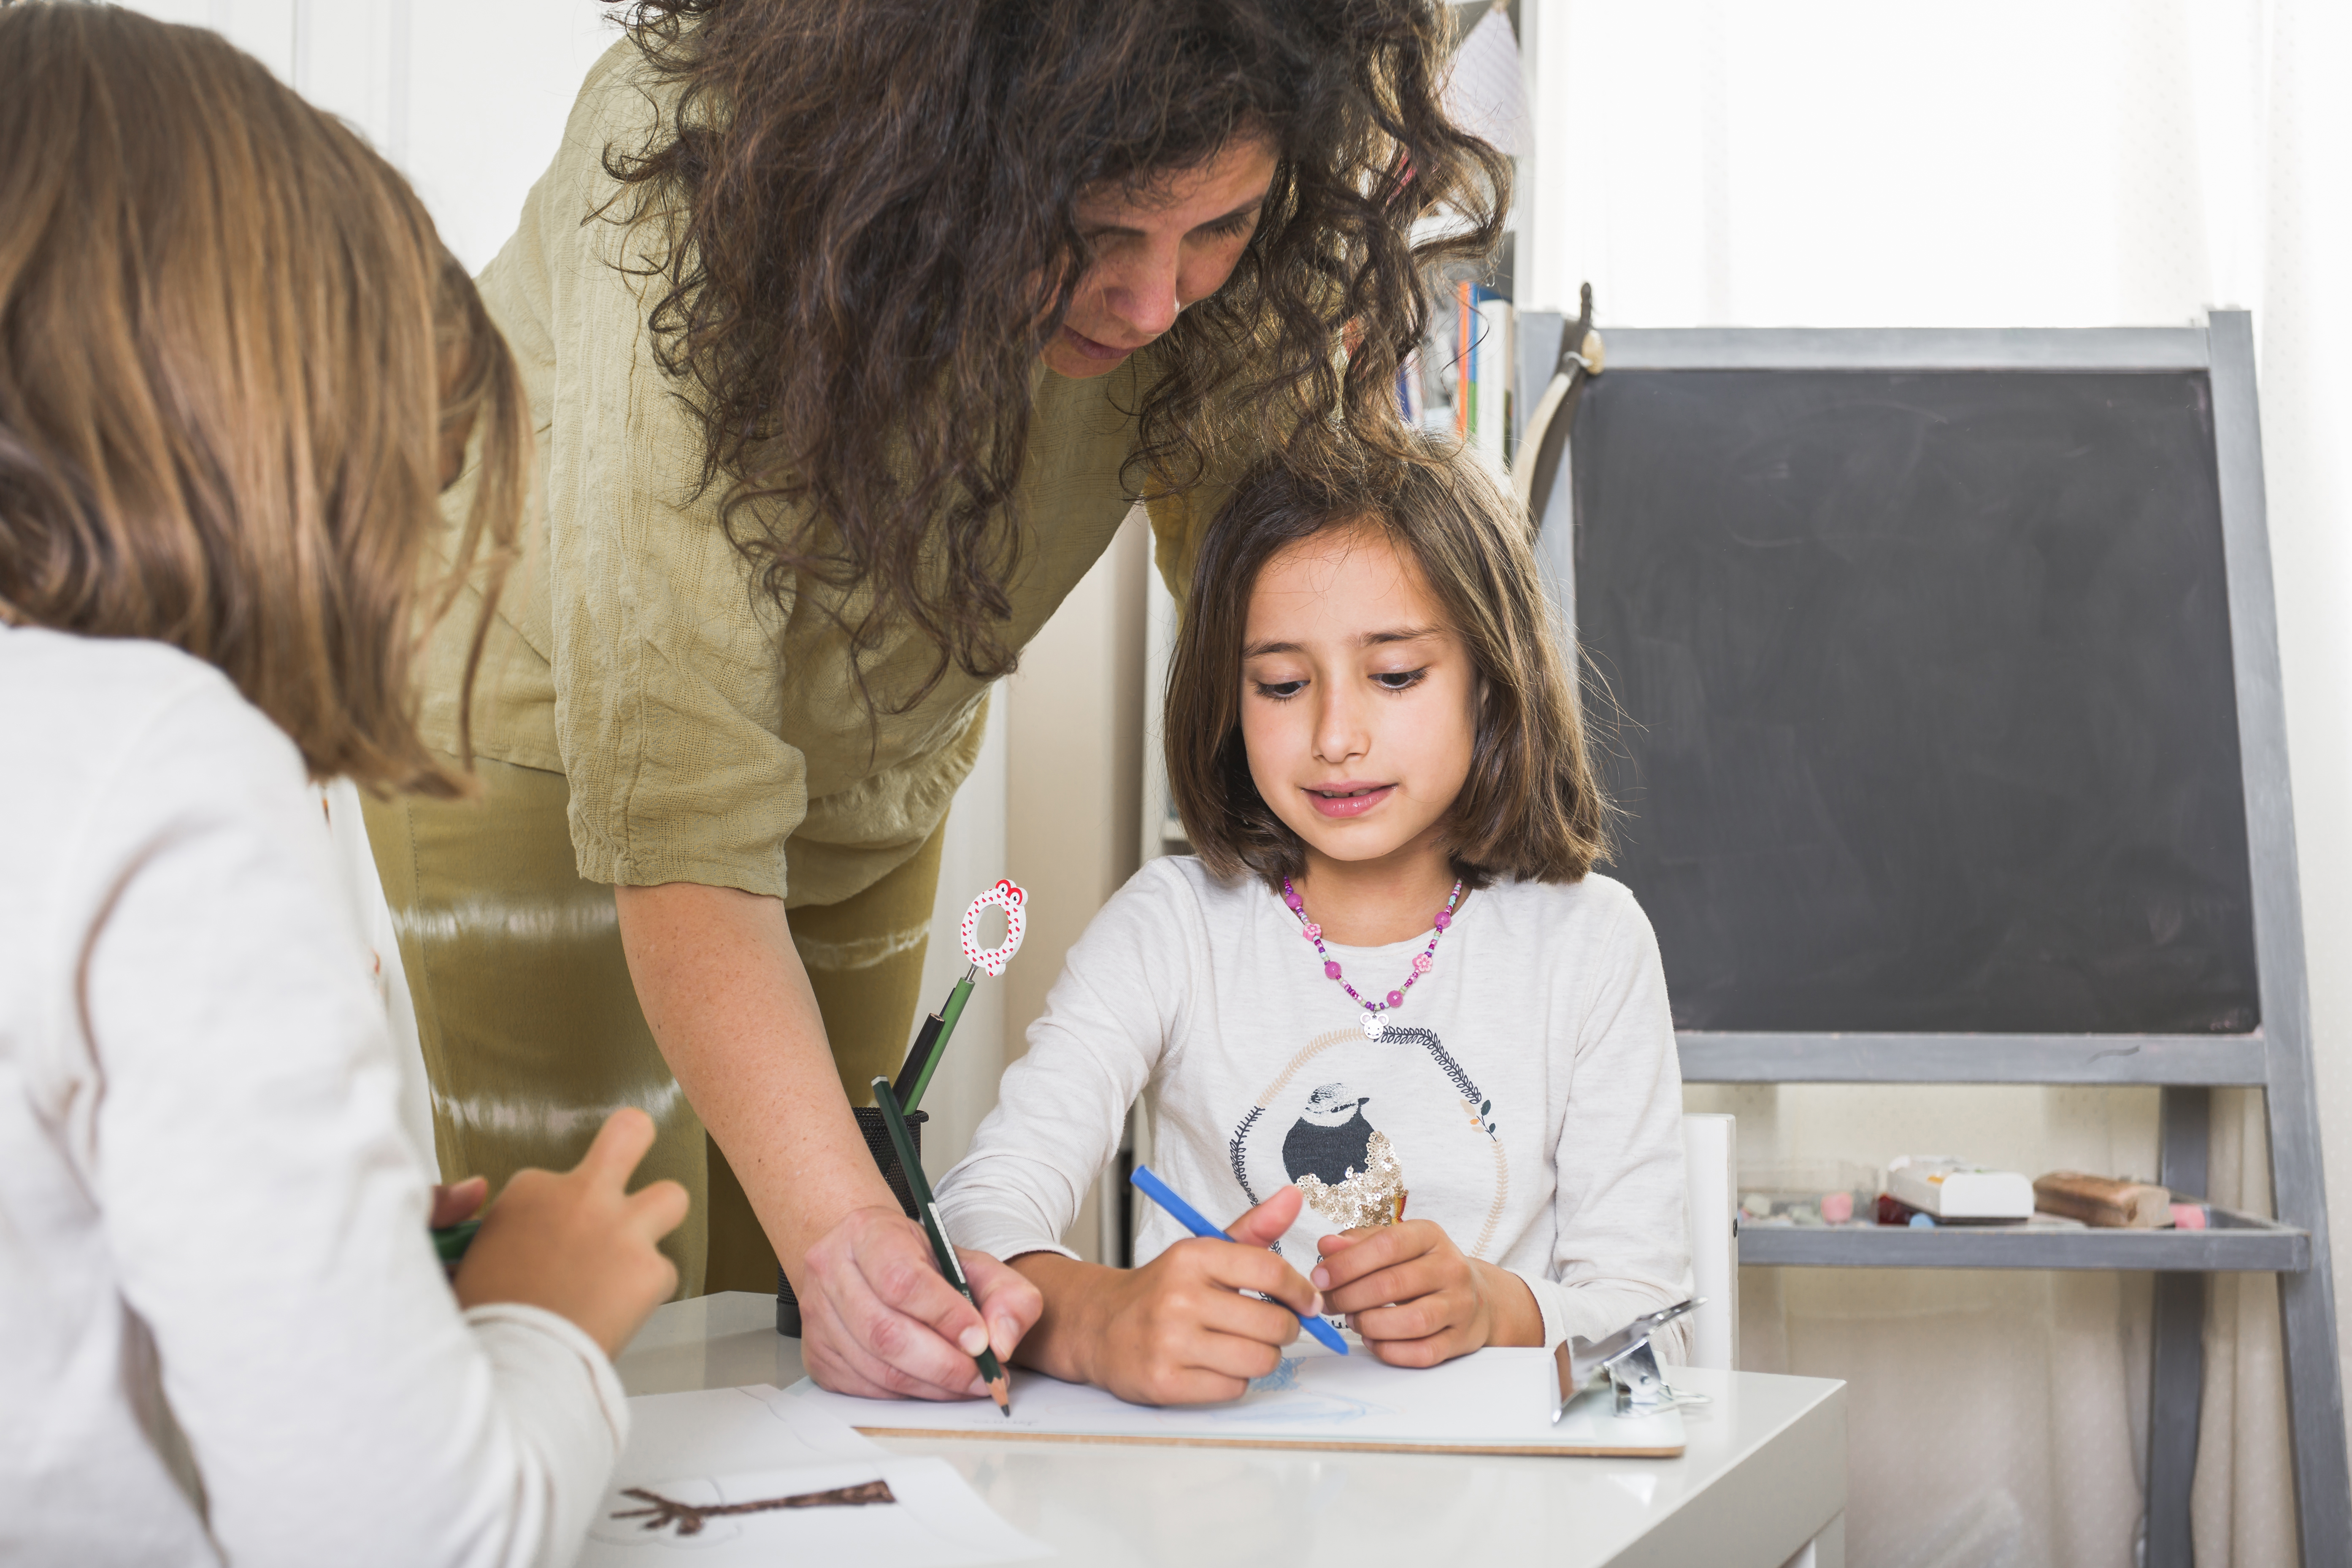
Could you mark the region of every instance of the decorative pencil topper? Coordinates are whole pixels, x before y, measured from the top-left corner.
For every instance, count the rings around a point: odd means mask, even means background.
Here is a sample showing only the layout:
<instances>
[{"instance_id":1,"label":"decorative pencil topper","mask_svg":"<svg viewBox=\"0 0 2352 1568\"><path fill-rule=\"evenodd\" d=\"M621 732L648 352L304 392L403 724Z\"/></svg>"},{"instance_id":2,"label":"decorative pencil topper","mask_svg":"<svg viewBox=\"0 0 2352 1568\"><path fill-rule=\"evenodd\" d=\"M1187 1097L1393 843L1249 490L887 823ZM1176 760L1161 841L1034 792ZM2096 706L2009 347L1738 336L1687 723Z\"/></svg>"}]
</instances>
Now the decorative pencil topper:
<instances>
[{"instance_id":1,"label":"decorative pencil topper","mask_svg":"<svg viewBox=\"0 0 2352 1568\"><path fill-rule=\"evenodd\" d=\"M961 948L969 963L992 978L1000 977L1023 943L1025 929L1023 909L1026 900L1024 890L1008 879L1001 879L973 900L965 912L961 922ZM983 950L978 943L978 926L983 910L992 907L1003 909L1006 921L1005 939L995 948Z\"/></svg>"},{"instance_id":2,"label":"decorative pencil topper","mask_svg":"<svg viewBox=\"0 0 2352 1568\"><path fill-rule=\"evenodd\" d=\"M919 1103L979 974L999 979L1020 947L1025 932L1025 891L1009 879L1000 879L970 904L961 921L961 948L969 966L939 1012L925 1017L893 1088L903 1111L911 1116ZM1003 941L996 948L982 950L977 938L982 913L992 907L1004 910L1007 930Z\"/></svg>"}]
</instances>

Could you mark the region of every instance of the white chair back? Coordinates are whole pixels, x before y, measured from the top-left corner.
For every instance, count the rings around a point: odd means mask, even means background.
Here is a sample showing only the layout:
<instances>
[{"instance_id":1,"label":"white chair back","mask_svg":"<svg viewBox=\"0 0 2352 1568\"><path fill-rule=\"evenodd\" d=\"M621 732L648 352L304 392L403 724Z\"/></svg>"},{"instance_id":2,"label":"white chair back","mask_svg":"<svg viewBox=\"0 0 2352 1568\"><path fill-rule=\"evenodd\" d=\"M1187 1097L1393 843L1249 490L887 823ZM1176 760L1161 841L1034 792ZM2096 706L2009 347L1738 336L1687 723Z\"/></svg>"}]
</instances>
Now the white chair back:
<instances>
[{"instance_id":1,"label":"white chair back","mask_svg":"<svg viewBox=\"0 0 2352 1568\"><path fill-rule=\"evenodd\" d=\"M1738 1282L1736 1173L1736 1119L1721 1114L1685 1114L1683 1123L1687 1180L1689 1238L1694 1294L1706 1303L1690 1314L1688 1365L1731 1371L1738 1365Z\"/></svg>"}]
</instances>

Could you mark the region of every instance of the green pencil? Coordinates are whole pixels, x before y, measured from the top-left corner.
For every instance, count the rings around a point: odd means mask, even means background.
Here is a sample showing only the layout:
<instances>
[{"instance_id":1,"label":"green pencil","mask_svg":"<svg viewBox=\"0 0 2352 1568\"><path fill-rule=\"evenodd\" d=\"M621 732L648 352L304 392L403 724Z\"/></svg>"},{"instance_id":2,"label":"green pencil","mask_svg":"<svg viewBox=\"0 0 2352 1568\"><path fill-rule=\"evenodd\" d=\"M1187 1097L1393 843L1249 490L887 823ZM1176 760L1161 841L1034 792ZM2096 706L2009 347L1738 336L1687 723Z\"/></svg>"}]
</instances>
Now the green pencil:
<instances>
[{"instance_id":1,"label":"green pencil","mask_svg":"<svg viewBox=\"0 0 2352 1568\"><path fill-rule=\"evenodd\" d=\"M978 971L975 965L958 982L939 1012L926 1016L893 1088L906 1113L911 1114L919 1104L972 989Z\"/></svg>"},{"instance_id":2,"label":"green pencil","mask_svg":"<svg viewBox=\"0 0 2352 1568\"><path fill-rule=\"evenodd\" d=\"M940 1015L940 1027L910 1094L904 1098L904 1109L910 1113L919 1106L940 1063L972 989L974 976L969 972L952 990Z\"/></svg>"},{"instance_id":3,"label":"green pencil","mask_svg":"<svg viewBox=\"0 0 2352 1568\"><path fill-rule=\"evenodd\" d=\"M890 1081L879 1074L872 1080L877 1105L880 1108L896 1152L942 1273L977 1309L977 1301L946 1232ZM1009 1378L991 1348L984 1345L975 1358L982 1377L1001 1413L1009 1417Z\"/></svg>"},{"instance_id":4,"label":"green pencil","mask_svg":"<svg viewBox=\"0 0 2352 1568\"><path fill-rule=\"evenodd\" d=\"M440 1261L446 1267L453 1267L461 1261L483 1222L479 1216L464 1220L448 1226L434 1228L431 1233Z\"/></svg>"}]
</instances>

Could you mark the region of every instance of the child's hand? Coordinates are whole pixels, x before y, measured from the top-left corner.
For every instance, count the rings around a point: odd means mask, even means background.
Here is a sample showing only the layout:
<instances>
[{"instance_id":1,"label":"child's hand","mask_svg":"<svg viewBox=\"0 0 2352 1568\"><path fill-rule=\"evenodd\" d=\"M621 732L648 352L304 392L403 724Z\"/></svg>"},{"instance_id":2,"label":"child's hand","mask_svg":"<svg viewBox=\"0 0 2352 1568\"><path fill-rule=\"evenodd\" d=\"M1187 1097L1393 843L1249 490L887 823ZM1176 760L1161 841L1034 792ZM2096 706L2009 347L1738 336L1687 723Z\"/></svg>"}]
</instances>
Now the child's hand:
<instances>
[{"instance_id":1,"label":"child's hand","mask_svg":"<svg viewBox=\"0 0 2352 1568\"><path fill-rule=\"evenodd\" d=\"M453 1184L436 1184L433 1186L428 1225L432 1229L441 1229L459 1224L475 1214L481 1206L488 1195L487 1178L477 1175Z\"/></svg>"},{"instance_id":2,"label":"child's hand","mask_svg":"<svg viewBox=\"0 0 2352 1568\"><path fill-rule=\"evenodd\" d=\"M630 1194L625 1184L655 1139L654 1122L643 1110L628 1107L609 1116L580 1164L563 1175L530 1168L516 1173L488 1213L454 1279L456 1294L464 1307L507 1300L542 1307L573 1321L611 1355L616 1355L652 1310L677 1289L677 1269L655 1245L687 1216L688 1196L677 1183L661 1180Z\"/></svg>"},{"instance_id":3,"label":"child's hand","mask_svg":"<svg viewBox=\"0 0 2352 1568\"><path fill-rule=\"evenodd\" d=\"M1415 1220L1319 1238L1320 1260L1312 1280L1325 1294L1326 1310L1344 1312L1377 1359L1392 1365L1427 1367L1491 1344L1539 1345L1543 1342L1539 1310L1525 1283L1507 1271L1465 1257L1441 1226L1429 1220Z\"/></svg>"},{"instance_id":4,"label":"child's hand","mask_svg":"<svg viewBox=\"0 0 2352 1568\"><path fill-rule=\"evenodd\" d=\"M1315 1290L1270 1247L1296 1220L1303 1194L1287 1186L1239 1218L1228 1230L1229 1241L1193 1237L1178 1242L1141 1268L1110 1271L1085 1309L1090 1320L1086 1379L1134 1404L1195 1404L1231 1400L1245 1392L1249 1379L1271 1373L1301 1329L1297 1312L1321 1310ZM1238 1293L1253 1290L1275 1299L1263 1302Z\"/></svg>"}]
</instances>

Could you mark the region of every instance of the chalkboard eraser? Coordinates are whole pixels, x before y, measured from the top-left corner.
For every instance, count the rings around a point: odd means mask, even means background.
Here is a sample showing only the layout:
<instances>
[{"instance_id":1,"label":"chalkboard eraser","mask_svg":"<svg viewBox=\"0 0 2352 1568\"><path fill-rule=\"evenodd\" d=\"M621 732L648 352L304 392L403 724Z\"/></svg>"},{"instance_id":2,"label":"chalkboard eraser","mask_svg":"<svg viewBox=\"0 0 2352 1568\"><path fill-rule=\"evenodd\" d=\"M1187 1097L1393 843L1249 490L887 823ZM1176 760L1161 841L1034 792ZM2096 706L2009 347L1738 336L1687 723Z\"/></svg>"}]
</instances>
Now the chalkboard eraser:
<instances>
[{"instance_id":1,"label":"chalkboard eraser","mask_svg":"<svg viewBox=\"0 0 2352 1568\"><path fill-rule=\"evenodd\" d=\"M2021 1173L1998 1171L1944 1157L1906 1157L1891 1162L1886 1172L1886 1191L1905 1204L1940 1221L2025 1221L2036 1212L2033 1184Z\"/></svg>"},{"instance_id":2,"label":"chalkboard eraser","mask_svg":"<svg viewBox=\"0 0 2352 1568\"><path fill-rule=\"evenodd\" d=\"M2033 1187L2039 1211L2078 1220L2089 1226L2109 1228L2158 1228L2174 1225L2172 1194L2165 1187L2152 1184L2102 1177L2077 1172L2061 1170L2036 1179Z\"/></svg>"}]
</instances>

